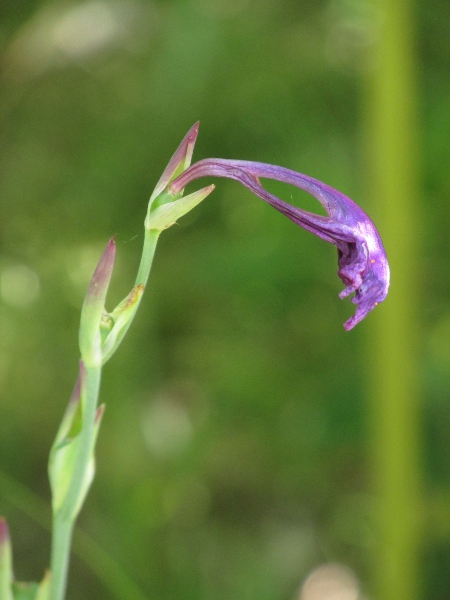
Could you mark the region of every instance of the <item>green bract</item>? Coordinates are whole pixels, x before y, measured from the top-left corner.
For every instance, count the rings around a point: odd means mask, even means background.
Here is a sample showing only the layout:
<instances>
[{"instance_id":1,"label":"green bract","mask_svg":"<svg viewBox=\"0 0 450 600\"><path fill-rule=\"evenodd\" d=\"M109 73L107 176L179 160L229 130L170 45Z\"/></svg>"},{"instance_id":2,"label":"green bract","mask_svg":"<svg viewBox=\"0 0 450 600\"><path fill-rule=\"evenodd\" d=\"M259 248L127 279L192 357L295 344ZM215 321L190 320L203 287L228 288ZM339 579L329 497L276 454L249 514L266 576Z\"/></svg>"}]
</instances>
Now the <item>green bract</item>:
<instances>
[{"instance_id":1,"label":"green bract","mask_svg":"<svg viewBox=\"0 0 450 600\"><path fill-rule=\"evenodd\" d=\"M54 513L61 510L66 499L72 479L81 441L80 435L83 424L83 416L86 397L86 381L84 364L80 362L80 373L72 396L50 452L49 463L49 476L52 493L52 505ZM93 479L95 469L94 448L104 409L104 404L97 409L95 418L94 433L91 443L91 453L88 467L84 474L83 481L78 493L78 497L73 510L75 518L79 511Z\"/></svg>"},{"instance_id":2,"label":"green bract","mask_svg":"<svg viewBox=\"0 0 450 600\"><path fill-rule=\"evenodd\" d=\"M143 284L139 284L134 287L126 298L110 313L105 313L103 319L108 324L104 331L105 336L102 344L102 361L104 365L107 361L117 349L134 317L145 289Z\"/></svg>"},{"instance_id":3,"label":"green bract","mask_svg":"<svg viewBox=\"0 0 450 600\"><path fill-rule=\"evenodd\" d=\"M215 185L210 185L191 194L185 197L181 197L181 194L175 194L165 193L161 195L168 201L160 202L157 207L149 211L145 224L147 229L151 230L162 231L170 227L176 222L178 218L182 217L196 206L210 194L214 189Z\"/></svg>"}]
</instances>

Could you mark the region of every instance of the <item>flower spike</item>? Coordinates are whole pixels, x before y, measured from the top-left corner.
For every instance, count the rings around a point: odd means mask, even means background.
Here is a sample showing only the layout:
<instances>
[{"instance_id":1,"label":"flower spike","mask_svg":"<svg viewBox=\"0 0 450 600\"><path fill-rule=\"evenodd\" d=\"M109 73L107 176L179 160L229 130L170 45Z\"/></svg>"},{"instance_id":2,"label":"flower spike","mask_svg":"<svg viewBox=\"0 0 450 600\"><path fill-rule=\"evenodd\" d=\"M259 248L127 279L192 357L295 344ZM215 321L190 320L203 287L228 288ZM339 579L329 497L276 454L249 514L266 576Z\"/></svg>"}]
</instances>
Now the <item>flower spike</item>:
<instances>
[{"instance_id":1,"label":"flower spike","mask_svg":"<svg viewBox=\"0 0 450 600\"><path fill-rule=\"evenodd\" d=\"M169 188L172 193L177 193L193 180L207 176L225 177L238 181L298 225L337 247L338 251L338 274L346 286L339 296L343 298L355 292L352 302L357 305L356 314L343 324L346 330L350 330L359 322L379 303L385 299L389 288L390 274L386 253L380 236L374 224L365 212L352 200L340 192L317 180L289 169L268 164L255 162L223 159L206 159L195 163L170 184ZM317 198L328 213L327 217L314 214L287 203L265 190L258 178L272 179L290 184L305 190Z\"/></svg>"}]
</instances>

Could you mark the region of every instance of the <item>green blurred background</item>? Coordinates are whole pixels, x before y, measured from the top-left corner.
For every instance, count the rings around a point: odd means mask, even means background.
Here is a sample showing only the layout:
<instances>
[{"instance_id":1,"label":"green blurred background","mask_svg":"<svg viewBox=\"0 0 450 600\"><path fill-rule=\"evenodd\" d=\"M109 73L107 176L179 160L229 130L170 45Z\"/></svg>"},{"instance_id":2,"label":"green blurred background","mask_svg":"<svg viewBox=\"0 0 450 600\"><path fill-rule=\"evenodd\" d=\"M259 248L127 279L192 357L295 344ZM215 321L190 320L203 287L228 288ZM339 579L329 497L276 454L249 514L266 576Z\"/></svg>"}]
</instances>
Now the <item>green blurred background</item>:
<instances>
[{"instance_id":1,"label":"green blurred background","mask_svg":"<svg viewBox=\"0 0 450 600\"><path fill-rule=\"evenodd\" d=\"M78 370L77 332L82 298L107 238L115 234L119 252L108 305L110 309L131 289L140 256L147 200L166 163L189 127L199 118L201 126L194 159L216 156L282 164L322 180L353 197L371 214L385 240L393 271L391 296L350 334L341 326L355 307L340 300L335 249L300 229L234 182L218 181L215 193L161 237L149 286L134 326L119 352L105 368L101 400L108 405L99 439L97 477L80 518L68 598L240 599L447 600L450 596L450 436L448 403L450 370L450 209L450 4L445 0L373 0L260 0L98 0L72 1L2 0L0 7L0 473L0 512L6 516L12 532L16 578L39 580L49 561L47 455ZM299 191L274 184L269 189L318 213L318 202Z\"/></svg>"}]
</instances>

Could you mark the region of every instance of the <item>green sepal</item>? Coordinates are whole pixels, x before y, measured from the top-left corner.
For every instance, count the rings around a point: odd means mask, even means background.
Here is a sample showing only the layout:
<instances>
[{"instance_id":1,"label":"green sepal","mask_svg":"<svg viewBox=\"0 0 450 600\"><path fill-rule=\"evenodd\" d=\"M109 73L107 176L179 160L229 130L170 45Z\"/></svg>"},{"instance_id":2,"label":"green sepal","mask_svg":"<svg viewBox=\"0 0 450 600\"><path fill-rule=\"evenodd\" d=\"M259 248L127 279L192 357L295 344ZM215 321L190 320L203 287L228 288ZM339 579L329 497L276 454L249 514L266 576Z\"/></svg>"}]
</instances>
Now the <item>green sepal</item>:
<instances>
[{"instance_id":1,"label":"green sepal","mask_svg":"<svg viewBox=\"0 0 450 600\"><path fill-rule=\"evenodd\" d=\"M149 230L163 231L173 225L181 217L190 211L209 195L214 189L215 185L210 185L185 197L180 197L179 199L175 199L177 196L172 195L168 192L164 194L164 201L158 204L158 206L150 211L145 222L145 227Z\"/></svg>"},{"instance_id":2,"label":"green sepal","mask_svg":"<svg viewBox=\"0 0 450 600\"><path fill-rule=\"evenodd\" d=\"M106 335L102 344L102 364L105 364L117 349L128 329L134 317L145 289L144 284L139 284L134 287L125 299L121 301L113 311L104 315L104 322L110 328Z\"/></svg>"}]
</instances>

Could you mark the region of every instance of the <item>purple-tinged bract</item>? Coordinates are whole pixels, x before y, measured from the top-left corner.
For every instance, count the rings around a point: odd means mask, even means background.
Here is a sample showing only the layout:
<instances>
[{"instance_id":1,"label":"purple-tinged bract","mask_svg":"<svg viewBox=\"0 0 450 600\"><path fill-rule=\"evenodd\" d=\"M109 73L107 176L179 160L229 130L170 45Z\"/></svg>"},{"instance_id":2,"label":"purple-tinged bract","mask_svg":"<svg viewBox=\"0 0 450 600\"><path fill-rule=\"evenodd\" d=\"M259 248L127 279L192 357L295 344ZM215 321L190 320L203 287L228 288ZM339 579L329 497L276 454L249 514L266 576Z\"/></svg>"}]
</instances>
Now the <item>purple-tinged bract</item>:
<instances>
[{"instance_id":1,"label":"purple-tinged bract","mask_svg":"<svg viewBox=\"0 0 450 600\"><path fill-rule=\"evenodd\" d=\"M170 180L175 178L175 176L185 170L190 165L195 144L198 134L199 126L199 122L196 122L189 130L173 155L165 169L152 194L151 201L164 191Z\"/></svg>"},{"instance_id":2,"label":"purple-tinged bract","mask_svg":"<svg viewBox=\"0 0 450 600\"><path fill-rule=\"evenodd\" d=\"M102 255L91 279L84 301L81 314L79 336L79 343L82 359L86 367L96 364L101 360L101 340L100 327L107 293L113 270L115 258L116 248L114 238L111 238Z\"/></svg>"},{"instance_id":3,"label":"purple-tinged bract","mask_svg":"<svg viewBox=\"0 0 450 600\"><path fill-rule=\"evenodd\" d=\"M355 292L352 302L357 305L356 313L343 326L349 331L379 303L385 299L389 288L390 274L387 258L380 235L368 215L352 200L340 192L317 180L286 168L256 162L220 159L206 159L193 164L168 186L173 193L177 193L193 180L207 176L224 177L234 179L238 181L297 224L328 242L332 243L338 248L338 274L346 286L339 296L343 298ZM260 178L272 179L290 184L309 192L319 200L329 216L316 215L289 204L265 190L260 182Z\"/></svg>"}]
</instances>

